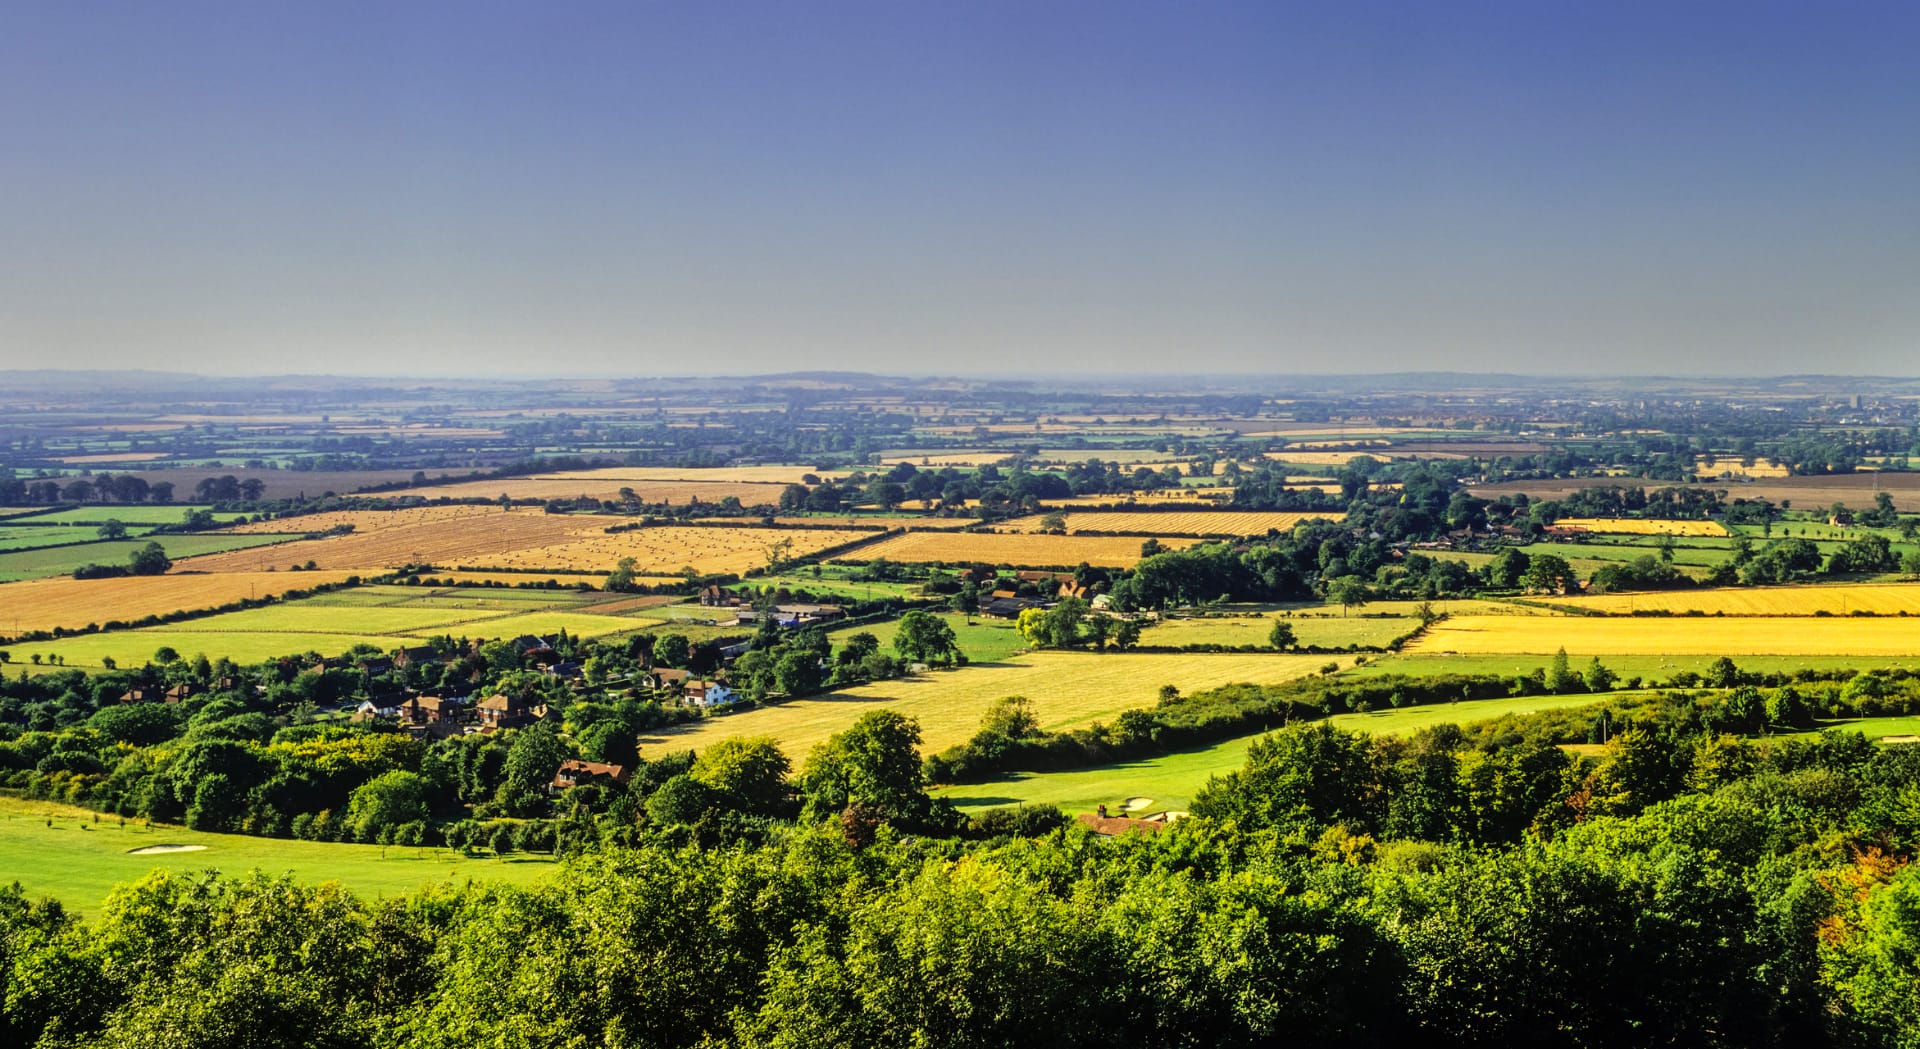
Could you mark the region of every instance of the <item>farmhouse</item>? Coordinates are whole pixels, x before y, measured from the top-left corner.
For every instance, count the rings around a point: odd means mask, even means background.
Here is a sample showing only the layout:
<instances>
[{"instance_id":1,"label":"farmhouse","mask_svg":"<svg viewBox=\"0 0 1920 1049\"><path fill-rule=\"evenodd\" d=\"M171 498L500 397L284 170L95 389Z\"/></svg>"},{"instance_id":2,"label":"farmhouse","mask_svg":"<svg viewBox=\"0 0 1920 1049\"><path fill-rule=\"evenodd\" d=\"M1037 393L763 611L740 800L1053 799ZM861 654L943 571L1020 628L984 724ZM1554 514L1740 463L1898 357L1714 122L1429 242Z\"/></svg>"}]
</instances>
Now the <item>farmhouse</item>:
<instances>
[{"instance_id":1,"label":"farmhouse","mask_svg":"<svg viewBox=\"0 0 1920 1049\"><path fill-rule=\"evenodd\" d=\"M700 707L710 707L723 705L733 702L737 694L722 683L696 679L687 681L683 693L687 702Z\"/></svg>"}]
</instances>

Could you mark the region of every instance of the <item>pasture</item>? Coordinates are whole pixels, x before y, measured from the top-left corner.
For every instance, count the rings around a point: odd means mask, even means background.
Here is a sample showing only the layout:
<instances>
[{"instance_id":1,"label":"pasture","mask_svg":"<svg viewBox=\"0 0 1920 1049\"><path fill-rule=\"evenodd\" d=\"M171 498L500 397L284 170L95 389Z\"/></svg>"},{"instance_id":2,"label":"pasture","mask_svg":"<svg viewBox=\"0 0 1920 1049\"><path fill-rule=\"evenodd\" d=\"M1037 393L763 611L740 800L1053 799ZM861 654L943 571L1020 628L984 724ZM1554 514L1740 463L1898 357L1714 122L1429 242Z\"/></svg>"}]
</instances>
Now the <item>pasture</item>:
<instances>
[{"instance_id":1,"label":"pasture","mask_svg":"<svg viewBox=\"0 0 1920 1049\"><path fill-rule=\"evenodd\" d=\"M288 873L305 883L337 882L365 897L397 896L433 884L486 880L528 885L548 875L557 865L545 854L467 857L453 850L310 842L194 831L170 825L149 825L55 803L0 797L0 883L18 881L32 898L52 896L73 911L94 915L113 887L135 880L156 869L192 872L214 869L233 876L257 869L274 875ZM193 850L135 856L131 850L171 844L198 847Z\"/></svg>"},{"instance_id":2,"label":"pasture","mask_svg":"<svg viewBox=\"0 0 1920 1049\"><path fill-rule=\"evenodd\" d=\"M998 662L1031 651L1030 646L1009 620L965 617L954 613L943 613L942 618L954 631L958 647L974 663ZM857 633L872 633L879 641L883 652L893 654L892 642L897 632L898 619L879 623L858 624L836 628L828 632L829 639L837 646L845 643L846 638Z\"/></svg>"},{"instance_id":3,"label":"pasture","mask_svg":"<svg viewBox=\"0 0 1920 1049\"><path fill-rule=\"evenodd\" d=\"M192 512L207 510L216 522L229 523L246 519L249 515L243 512L227 511L212 511L210 506L191 504L91 504L57 509L44 513L35 513L23 519L17 517L14 523L30 522L35 525L65 525L81 527L95 527L109 520L118 520L127 525L181 524Z\"/></svg>"},{"instance_id":4,"label":"pasture","mask_svg":"<svg viewBox=\"0 0 1920 1049\"><path fill-rule=\"evenodd\" d=\"M1001 663L977 664L788 701L733 714L712 717L641 739L643 756L700 748L727 737L769 734L799 763L814 745L843 730L868 710L889 709L919 720L923 735L922 752L932 753L966 741L976 732L982 715L994 701L1013 694L1031 698L1042 727L1053 732L1113 718L1126 709L1154 705L1161 685L1173 684L1184 693L1239 682L1270 685L1316 672L1329 657L1267 654L1104 654L1046 651L1013 657Z\"/></svg>"},{"instance_id":5,"label":"pasture","mask_svg":"<svg viewBox=\"0 0 1920 1049\"><path fill-rule=\"evenodd\" d=\"M1016 804L1051 804L1073 814L1093 811L1104 803L1118 816L1129 798L1149 799L1139 812L1184 811L1209 779L1243 768L1249 746L1263 734L1255 733L1184 751L1079 770L1041 773L1024 772L986 783L946 786L935 792L964 810ZM1603 695L1529 697L1422 706L1365 714L1343 714L1326 720L1337 728L1380 735L1404 735L1441 723L1465 724L1504 716L1605 702Z\"/></svg>"},{"instance_id":6,"label":"pasture","mask_svg":"<svg viewBox=\"0 0 1920 1049\"><path fill-rule=\"evenodd\" d=\"M105 540L53 547L18 550L0 553L0 583L67 575L86 564L124 566L135 552L150 542L159 542L169 558L178 561L189 557L271 545L287 541L284 535L173 534L126 540ZM70 540L84 537L76 534Z\"/></svg>"},{"instance_id":7,"label":"pasture","mask_svg":"<svg viewBox=\"0 0 1920 1049\"><path fill-rule=\"evenodd\" d=\"M1379 648L1416 630L1420 621L1409 616L1311 614L1287 616L1214 616L1165 619L1146 628L1141 635L1142 646L1173 647L1212 644L1231 646L1267 646L1275 623L1284 621L1293 628L1298 645L1331 648L1350 645Z\"/></svg>"},{"instance_id":8,"label":"pasture","mask_svg":"<svg viewBox=\"0 0 1920 1049\"><path fill-rule=\"evenodd\" d=\"M970 563L1038 568L1070 568L1082 563L1102 567L1130 567L1141 558L1142 539L1131 537L1030 535L1013 534L917 532L893 535L838 557L868 561L880 559L906 563ZM1180 548L1197 544L1198 540L1171 538L1162 541L1162 547Z\"/></svg>"},{"instance_id":9,"label":"pasture","mask_svg":"<svg viewBox=\"0 0 1920 1049\"><path fill-rule=\"evenodd\" d=\"M1845 618L1693 617L1685 618L1460 616L1439 622L1403 650L1411 654L1456 653L1467 655L1502 654L1550 655L1561 647L1570 652L1633 655L1823 656L1892 657L1920 653L1920 621L1897 618Z\"/></svg>"}]
</instances>

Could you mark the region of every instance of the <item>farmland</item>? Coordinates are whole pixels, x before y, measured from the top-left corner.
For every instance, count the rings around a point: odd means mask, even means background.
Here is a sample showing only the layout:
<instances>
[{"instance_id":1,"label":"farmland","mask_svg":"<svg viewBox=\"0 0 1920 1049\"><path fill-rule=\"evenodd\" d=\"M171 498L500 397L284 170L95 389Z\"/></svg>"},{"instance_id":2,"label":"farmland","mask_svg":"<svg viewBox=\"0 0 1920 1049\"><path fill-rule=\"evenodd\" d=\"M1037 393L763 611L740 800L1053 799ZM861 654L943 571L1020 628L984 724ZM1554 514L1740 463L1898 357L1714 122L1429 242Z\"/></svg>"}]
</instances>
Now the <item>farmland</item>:
<instances>
[{"instance_id":1,"label":"farmland","mask_svg":"<svg viewBox=\"0 0 1920 1049\"><path fill-rule=\"evenodd\" d=\"M1140 559L1141 539L1130 537L1028 535L981 533L944 533L918 532L892 536L840 557L865 561L880 559L909 563L976 563L1040 568L1073 566L1083 563L1104 567L1129 567ZM1161 545L1175 549L1196 544L1197 540L1170 538Z\"/></svg>"},{"instance_id":2,"label":"farmland","mask_svg":"<svg viewBox=\"0 0 1920 1049\"><path fill-rule=\"evenodd\" d=\"M890 709L920 720L924 752L933 753L971 738L988 706L1001 697L1020 694L1032 699L1042 727L1052 732L1114 717L1127 708L1152 706L1162 685L1175 684L1185 692L1238 682L1277 683L1315 672L1327 659L1317 656L1194 654L1106 654L1038 651L994 664L975 665L882 682L696 722L683 729L643 738L643 756L704 747L723 738L747 735L772 735L790 755L800 758L815 744L846 727L869 710Z\"/></svg>"},{"instance_id":3,"label":"farmland","mask_svg":"<svg viewBox=\"0 0 1920 1049\"><path fill-rule=\"evenodd\" d=\"M941 616L954 631L958 647L975 664L996 662L1029 652L1031 645L1019 633L1011 621L990 619L968 619L957 614L948 613ZM829 638L836 644L843 644L848 636L863 632L875 634L884 651L891 652L898 621L894 621L846 626L829 631Z\"/></svg>"},{"instance_id":4,"label":"farmland","mask_svg":"<svg viewBox=\"0 0 1920 1049\"><path fill-rule=\"evenodd\" d=\"M681 505L693 502L718 503L727 498L737 498L746 506L777 505L785 484L721 479L635 479L626 471L609 471L600 475L580 474L460 482L421 489L411 489L407 492L437 498L468 499L495 499L504 494L515 500L571 499L582 497L598 500L618 500L622 489L631 489L641 502Z\"/></svg>"},{"instance_id":5,"label":"farmland","mask_svg":"<svg viewBox=\"0 0 1920 1049\"><path fill-rule=\"evenodd\" d=\"M177 571L166 576L82 580L55 578L5 584L0 593L0 631L10 635L59 627L74 629L115 620L132 621L151 615L215 607L249 597L263 597L345 580L348 572L246 572L211 575L181 574Z\"/></svg>"},{"instance_id":6,"label":"farmland","mask_svg":"<svg viewBox=\"0 0 1920 1049\"><path fill-rule=\"evenodd\" d=\"M194 872L215 869L233 875L256 869L272 874L290 873L305 883L337 881L356 893L374 897L399 895L430 884L460 884L469 880L529 884L546 876L556 866L547 856L471 857L443 848L406 848L312 842L202 832L169 825L127 821L56 803L0 797L0 884L19 881L32 898L50 894L77 912L95 913L110 890L157 869ZM132 850L164 844L194 846L193 850L133 856Z\"/></svg>"},{"instance_id":7,"label":"farmland","mask_svg":"<svg viewBox=\"0 0 1920 1049\"><path fill-rule=\"evenodd\" d=\"M1720 537L1730 534L1725 526L1715 521L1693 520L1670 520L1627 518L1591 518L1565 517L1555 521L1556 527L1603 533L1639 535L1706 536Z\"/></svg>"},{"instance_id":8,"label":"farmland","mask_svg":"<svg viewBox=\"0 0 1920 1049\"><path fill-rule=\"evenodd\" d=\"M1781 616L1920 615L1920 583L1885 583L1727 588L1576 596L1554 599L1554 603L1584 610L1626 615L1638 612L1699 613L1710 616Z\"/></svg>"},{"instance_id":9,"label":"farmland","mask_svg":"<svg viewBox=\"0 0 1920 1049\"><path fill-rule=\"evenodd\" d=\"M0 553L0 582L36 579L69 574L85 564L125 565L133 553L150 541L159 542L171 559L178 560L193 556L253 548L284 542L287 536L199 534L171 534L147 539L102 541Z\"/></svg>"},{"instance_id":10,"label":"farmland","mask_svg":"<svg viewBox=\"0 0 1920 1049\"><path fill-rule=\"evenodd\" d=\"M1140 644L1155 647L1181 647L1198 645L1267 646L1275 623L1285 622L1293 629L1298 645L1328 648L1348 646L1383 647L1417 629L1419 621L1411 616L1362 616L1310 615L1287 617L1238 616L1169 618L1144 629Z\"/></svg>"},{"instance_id":11,"label":"farmland","mask_svg":"<svg viewBox=\"0 0 1920 1049\"><path fill-rule=\"evenodd\" d=\"M1896 618L1785 618L1721 616L1677 619L1628 617L1538 617L1460 616L1438 623L1404 650L1412 654L1452 652L1467 655L1504 653L1546 655L1564 647L1568 652L1634 655L1697 654L1740 656L1773 655L1885 657L1910 655L1920 648L1920 621Z\"/></svg>"},{"instance_id":12,"label":"farmland","mask_svg":"<svg viewBox=\"0 0 1920 1049\"><path fill-rule=\"evenodd\" d=\"M1066 514L1065 528L1068 533L1095 532L1171 536L1238 536L1263 535L1270 531L1286 532L1302 521L1334 518L1332 514L1272 512L1201 511L1189 512L1092 512L1077 511ZM1001 530L1022 533L1035 533L1044 527L1045 515L1034 515L1005 522L995 526Z\"/></svg>"},{"instance_id":13,"label":"farmland","mask_svg":"<svg viewBox=\"0 0 1920 1049\"><path fill-rule=\"evenodd\" d=\"M96 505L69 507L44 513L34 513L29 517L12 519L11 523L20 524L95 527L110 520L118 520L127 525L147 525L178 524L193 512L206 511L217 523L229 523L245 519L249 515L231 511L214 512L210 506L187 504L142 505Z\"/></svg>"},{"instance_id":14,"label":"farmland","mask_svg":"<svg viewBox=\"0 0 1920 1049\"><path fill-rule=\"evenodd\" d=\"M868 531L831 529L771 529L754 526L724 527L660 526L608 533L608 527L637 522L634 518L560 514L479 506L440 506L391 511L342 512L299 519L314 530L350 524L353 534L296 542L277 549L201 558L184 567L215 572L258 570L313 560L320 568L367 571L423 562L453 568L610 572L622 558L633 557L641 575L673 575L688 567L702 573L739 572L766 565L773 545L788 544L786 556L795 557L880 534Z\"/></svg>"},{"instance_id":15,"label":"farmland","mask_svg":"<svg viewBox=\"0 0 1920 1049\"><path fill-rule=\"evenodd\" d=\"M16 663L59 655L65 666L101 670L107 658L124 666L145 662L163 645L189 657L198 654L250 662L309 651L334 656L360 644L386 651L440 635L487 639L533 634L549 636L563 630L576 637L594 637L649 628L655 621L615 612L598 613L597 606L630 608L636 600L618 595L556 591L371 586L332 592L298 600L156 627L94 634L9 646Z\"/></svg>"}]
</instances>

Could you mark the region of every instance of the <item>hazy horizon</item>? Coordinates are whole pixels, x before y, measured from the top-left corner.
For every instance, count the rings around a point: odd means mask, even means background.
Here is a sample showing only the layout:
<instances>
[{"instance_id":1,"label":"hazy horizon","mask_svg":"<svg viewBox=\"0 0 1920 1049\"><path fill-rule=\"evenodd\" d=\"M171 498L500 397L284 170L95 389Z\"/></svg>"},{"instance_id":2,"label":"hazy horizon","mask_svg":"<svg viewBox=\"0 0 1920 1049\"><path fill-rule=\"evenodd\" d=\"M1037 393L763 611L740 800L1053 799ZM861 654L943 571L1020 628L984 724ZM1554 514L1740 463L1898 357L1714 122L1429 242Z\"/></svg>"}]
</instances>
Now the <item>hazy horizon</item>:
<instances>
[{"instance_id":1,"label":"hazy horizon","mask_svg":"<svg viewBox=\"0 0 1920 1049\"><path fill-rule=\"evenodd\" d=\"M1914 201L1920 86L1906 54L1920 11L1907 5L1401 5L859 4L706 6L435 4L298 9L191 4L17 5L0 12L0 118L10 157L0 168L0 369L146 369L216 375L451 376L754 375L805 370L961 376L1505 373L1543 377L1912 374L1920 326L1920 202Z\"/></svg>"}]
</instances>

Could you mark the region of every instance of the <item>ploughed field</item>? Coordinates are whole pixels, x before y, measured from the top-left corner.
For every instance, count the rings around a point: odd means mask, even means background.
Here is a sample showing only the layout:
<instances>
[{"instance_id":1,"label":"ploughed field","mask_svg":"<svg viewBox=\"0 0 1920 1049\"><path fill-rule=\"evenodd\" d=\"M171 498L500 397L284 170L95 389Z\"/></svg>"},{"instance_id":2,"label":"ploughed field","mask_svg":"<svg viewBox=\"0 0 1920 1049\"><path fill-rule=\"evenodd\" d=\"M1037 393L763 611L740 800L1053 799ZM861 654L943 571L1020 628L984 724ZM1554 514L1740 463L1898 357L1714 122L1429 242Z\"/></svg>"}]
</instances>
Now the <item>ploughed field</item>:
<instances>
[{"instance_id":1,"label":"ploughed field","mask_svg":"<svg viewBox=\"0 0 1920 1049\"><path fill-rule=\"evenodd\" d=\"M937 671L774 704L734 714L706 718L674 730L642 737L642 756L702 748L727 737L771 735L798 764L812 746L841 731L870 710L889 709L919 720L923 736L922 753L933 753L966 741L977 731L983 714L997 699L1020 694L1032 700L1042 728L1053 732L1111 720L1126 709L1154 706L1162 685L1174 685L1184 693L1235 683L1275 684L1316 672L1329 657L1268 654L1108 653L1042 651L947 671Z\"/></svg>"}]
</instances>

